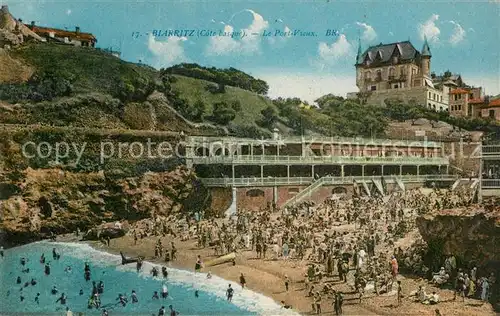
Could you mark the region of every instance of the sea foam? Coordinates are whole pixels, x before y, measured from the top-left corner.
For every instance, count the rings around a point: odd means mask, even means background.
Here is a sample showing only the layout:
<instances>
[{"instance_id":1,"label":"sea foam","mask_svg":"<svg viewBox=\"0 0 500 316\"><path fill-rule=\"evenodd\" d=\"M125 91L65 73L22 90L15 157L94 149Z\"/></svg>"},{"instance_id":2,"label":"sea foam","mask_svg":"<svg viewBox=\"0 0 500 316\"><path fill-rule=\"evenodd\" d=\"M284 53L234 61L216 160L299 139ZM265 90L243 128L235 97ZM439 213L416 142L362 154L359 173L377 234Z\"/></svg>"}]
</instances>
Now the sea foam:
<instances>
[{"instance_id":1,"label":"sea foam","mask_svg":"<svg viewBox=\"0 0 500 316\"><path fill-rule=\"evenodd\" d=\"M213 275L211 279L207 279L205 273L197 273L144 261L141 271L139 275L143 278L152 278L150 272L153 267L157 267L160 272L162 266L168 267L168 283L190 288L194 291L197 290L207 292L221 299L226 300L226 290L229 283L235 289L235 293L231 302L243 310L262 315L301 315L296 312L283 308L271 298L248 289L241 289L240 285L234 282L226 280L217 276ZM87 244L81 243L73 243L53 242L49 244L58 245L64 248L64 254L86 261L92 264L106 267L115 266L118 271L128 272L132 272L136 270L135 264L121 265L121 256L112 254L96 249ZM159 281L163 278L157 278Z\"/></svg>"}]
</instances>

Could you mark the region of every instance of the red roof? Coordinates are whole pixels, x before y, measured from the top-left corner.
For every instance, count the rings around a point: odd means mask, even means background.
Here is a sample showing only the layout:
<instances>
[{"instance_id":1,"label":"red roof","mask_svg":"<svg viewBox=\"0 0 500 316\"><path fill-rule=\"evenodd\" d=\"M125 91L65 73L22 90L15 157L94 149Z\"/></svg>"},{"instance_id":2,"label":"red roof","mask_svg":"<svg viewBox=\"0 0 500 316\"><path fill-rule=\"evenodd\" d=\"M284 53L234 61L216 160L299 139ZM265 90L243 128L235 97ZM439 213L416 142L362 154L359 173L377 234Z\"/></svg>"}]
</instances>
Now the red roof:
<instances>
[{"instance_id":1,"label":"red roof","mask_svg":"<svg viewBox=\"0 0 500 316\"><path fill-rule=\"evenodd\" d=\"M468 93L468 91L460 88L456 89L455 89L451 91L450 90L450 94L464 94Z\"/></svg>"},{"instance_id":2,"label":"red roof","mask_svg":"<svg viewBox=\"0 0 500 316\"><path fill-rule=\"evenodd\" d=\"M97 41L94 35L90 33L76 32L64 30L53 28L34 26L31 28L31 25L27 24L25 24L26 26L32 29L32 31L39 35L49 36L50 33L54 33L55 36L63 38L66 37L73 39L82 40L93 41Z\"/></svg>"},{"instance_id":3,"label":"red roof","mask_svg":"<svg viewBox=\"0 0 500 316\"><path fill-rule=\"evenodd\" d=\"M471 104L479 104L484 103L484 100L482 99L470 99L468 102Z\"/></svg>"},{"instance_id":4,"label":"red roof","mask_svg":"<svg viewBox=\"0 0 500 316\"><path fill-rule=\"evenodd\" d=\"M500 98L494 100L493 101L492 99L488 105L490 107L495 107L500 106Z\"/></svg>"}]
</instances>

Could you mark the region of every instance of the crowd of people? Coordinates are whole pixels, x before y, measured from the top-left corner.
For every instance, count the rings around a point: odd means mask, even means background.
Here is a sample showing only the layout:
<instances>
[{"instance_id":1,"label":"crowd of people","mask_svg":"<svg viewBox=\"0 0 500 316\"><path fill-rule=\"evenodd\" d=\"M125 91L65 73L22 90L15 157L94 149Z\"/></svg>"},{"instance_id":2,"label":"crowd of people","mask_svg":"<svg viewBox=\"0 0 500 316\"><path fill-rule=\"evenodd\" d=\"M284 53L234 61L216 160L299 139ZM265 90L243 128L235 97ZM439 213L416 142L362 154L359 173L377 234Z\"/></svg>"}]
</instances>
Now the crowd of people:
<instances>
[{"instance_id":1,"label":"crowd of people","mask_svg":"<svg viewBox=\"0 0 500 316\"><path fill-rule=\"evenodd\" d=\"M196 221L166 219L151 221L147 228L132 234L165 236L170 234L183 240L197 239L198 248L213 248L213 255L220 256L235 252L252 251L257 258L265 260L294 260L304 262L309 265L304 280L307 295L311 298L311 305L314 312L321 313L322 298L330 297L336 313L341 315L344 293L330 282L335 279L348 284L353 292L358 293L360 302L370 290L375 295L394 292L398 306L404 296L403 292L408 292L423 304L439 304L439 293L426 294L424 286L418 289L403 289L399 275L400 269L427 277L429 283L444 287L451 284L459 295L487 300L495 275L487 276L474 269L474 278L453 266L443 262L431 263L424 261L425 243L421 238L411 242L407 247L397 246L399 240L404 239L409 232L416 231L416 218L432 210L453 208L471 205L474 193L465 185L453 191L435 188L426 190L417 189L395 192L385 196L367 196L348 198L337 196L317 205L311 202L306 202L279 210L270 207L256 211L239 210L231 220L212 219ZM437 264L446 266L446 277L440 272L432 275L432 270ZM170 253L158 243L155 252L156 257L161 258L163 253ZM166 256L165 261L173 260L175 247L172 241L170 255ZM291 281L285 276L285 290L288 291Z\"/></svg>"}]
</instances>

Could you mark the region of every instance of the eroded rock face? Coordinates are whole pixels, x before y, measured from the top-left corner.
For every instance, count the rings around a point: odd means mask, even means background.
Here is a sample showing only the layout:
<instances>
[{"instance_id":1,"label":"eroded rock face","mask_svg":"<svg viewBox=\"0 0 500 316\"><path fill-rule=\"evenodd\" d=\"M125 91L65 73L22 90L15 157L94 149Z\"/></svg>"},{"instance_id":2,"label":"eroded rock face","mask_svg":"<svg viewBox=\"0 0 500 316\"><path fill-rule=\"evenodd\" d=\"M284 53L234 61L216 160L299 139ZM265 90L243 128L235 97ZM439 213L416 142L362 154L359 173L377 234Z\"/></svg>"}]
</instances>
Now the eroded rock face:
<instances>
[{"instance_id":1,"label":"eroded rock face","mask_svg":"<svg viewBox=\"0 0 500 316\"><path fill-rule=\"evenodd\" d=\"M125 235L129 229L130 225L126 221L124 222L105 223L91 229L84 235L83 240L98 240L104 238L104 239L108 238L108 237L112 239L121 237Z\"/></svg>"},{"instance_id":2,"label":"eroded rock face","mask_svg":"<svg viewBox=\"0 0 500 316\"><path fill-rule=\"evenodd\" d=\"M75 173L54 169L26 169L20 183L15 183L18 190L9 194L7 199L0 200L0 229L5 243L21 243L50 235L52 233L71 233L79 229L84 232L99 225L104 222L133 221L184 212L195 211L185 205L187 199L194 196L201 201L207 200L208 190L200 190L198 181L193 172L181 165L171 171L154 173L148 172L136 177L109 177L102 172L90 173ZM111 236L124 234L124 232L106 228L105 232ZM200 202L199 207L204 208Z\"/></svg>"},{"instance_id":3,"label":"eroded rock face","mask_svg":"<svg viewBox=\"0 0 500 316\"><path fill-rule=\"evenodd\" d=\"M500 262L500 205L478 206L438 211L417 218L417 225L422 236L426 242L436 244L442 245L442 252L452 254L458 257L465 262L474 264L477 266L493 266Z\"/></svg>"}]
</instances>

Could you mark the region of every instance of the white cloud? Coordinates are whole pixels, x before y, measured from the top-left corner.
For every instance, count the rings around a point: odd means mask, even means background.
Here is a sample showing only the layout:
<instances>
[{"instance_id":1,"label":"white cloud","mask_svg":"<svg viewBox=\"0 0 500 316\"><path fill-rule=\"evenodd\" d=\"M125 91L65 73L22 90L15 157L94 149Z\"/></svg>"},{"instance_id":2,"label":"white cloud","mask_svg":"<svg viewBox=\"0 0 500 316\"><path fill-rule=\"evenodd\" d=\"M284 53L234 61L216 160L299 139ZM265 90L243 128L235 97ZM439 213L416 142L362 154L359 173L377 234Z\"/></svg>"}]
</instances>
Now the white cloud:
<instances>
[{"instance_id":1,"label":"white cloud","mask_svg":"<svg viewBox=\"0 0 500 316\"><path fill-rule=\"evenodd\" d=\"M286 40L292 37L291 34L291 29L287 26L285 26L283 30L283 31L285 35L283 36L271 36L267 37L270 44L278 44L286 42Z\"/></svg>"},{"instance_id":2,"label":"white cloud","mask_svg":"<svg viewBox=\"0 0 500 316\"><path fill-rule=\"evenodd\" d=\"M311 103L318 98L324 95L331 93L337 95L344 96L349 92L354 92L358 90L355 85L355 76L336 76L330 73L317 74L311 73L289 73L271 72L267 70L260 73L257 71L255 76L265 81L269 84L269 90L268 95L273 98L280 97L298 97Z\"/></svg>"},{"instance_id":3,"label":"white cloud","mask_svg":"<svg viewBox=\"0 0 500 316\"><path fill-rule=\"evenodd\" d=\"M469 28L468 31L470 32L474 32L476 31L472 28Z\"/></svg>"},{"instance_id":4,"label":"white cloud","mask_svg":"<svg viewBox=\"0 0 500 316\"><path fill-rule=\"evenodd\" d=\"M246 32L246 36L242 38L233 38L229 36L217 36L209 38L209 43L206 50L206 55L226 55L234 53L249 54L260 52L260 45L262 36L260 36L269 24L261 15L254 11L249 9L241 11L251 13L253 17L252 23L246 28L241 31ZM234 28L227 23L224 28L224 32L234 32ZM240 12L232 16L231 21L236 15L242 12ZM251 35L255 33L260 35Z\"/></svg>"},{"instance_id":5,"label":"white cloud","mask_svg":"<svg viewBox=\"0 0 500 316\"><path fill-rule=\"evenodd\" d=\"M67 15L71 15L72 11L71 9L68 9L66 12Z\"/></svg>"},{"instance_id":6,"label":"white cloud","mask_svg":"<svg viewBox=\"0 0 500 316\"><path fill-rule=\"evenodd\" d=\"M450 23L454 25L453 33L450 37L449 41L452 45L456 45L464 40L466 36L466 32L462 26L458 23L454 21L449 21Z\"/></svg>"},{"instance_id":7,"label":"white cloud","mask_svg":"<svg viewBox=\"0 0 500 316\"><path fill-rule=\"evenodd\" d=\"M241 48L241 42L238 41L228 36L217 36L215 37L211 37L209 41L209 45L206 50L207 55L225 55L238 50ZM234 28L230 25L226 24L224 28L224 33L230 33L234 31Z\"/></svg>"},{"instance_id":8,"label":"white cloud","mask_svg":"<svg viewBox=\"0 0 500 316\"><path fill-rule=\"evenodd\" d=\"M394 33L390 31L388 34L389 36L393 36L394 34Z\"/></svg>"},{"instance_id":9,"label":"white cloud","mask_svg":"<svg viewBox=\"0 0 500 316\"><path fill-rule=\"evenodd\" d=\"M421 40L424 40L425 35L428 39L428 40L435 43L439 41L439 36L441 32L439 28L437 27L436 22L439 18L439 15L435 14L433 14L428 20L418 26L418 32Z\"/></svg>"},{"instance_id":10,"label":"white cloud","mask_svg":"<svg viewBox=\"0 0 500 316\"><path fill-rule=\"evenodd\" d=\"M353 51L352 43L349 43L345 35L341 34L335 42L329 45L324 42L320 42L318 46L319 59L317 62L324 64L322 65L328 64L332 64L336 62L340 59L344 58L351 55Z\"/></svg>"},{"instance_id":11,"label":"white cloud","mask_svg":"<svg viewBox=\"0 0 500 316\"><path fill-rule=\"evenodd\" d=\"M153 63L154 66L158 68L172 65L172 64L189 61L185 54L183 44L184 41L188 41L186 37L170 37L165 41L157 41L154 36L150 35L148 39L148 48L150 52L154 55L156 60Z\"/></svg>"},{"instance_id":12,"label":"white cloud","mask_svg":"<svg viewBox=\"0 0 500 316\"><path fill-rule=\"evenodd\" d=\"M370 42L376 39L377 35L373 27L365 23L357 22L356 23L356 24L364 29L364 31L362 36L362 40L366 42Z\"/></svg>"}]
</instances>

